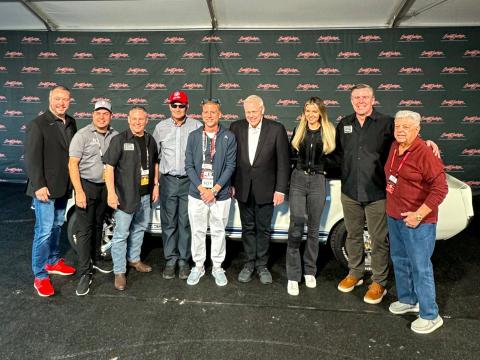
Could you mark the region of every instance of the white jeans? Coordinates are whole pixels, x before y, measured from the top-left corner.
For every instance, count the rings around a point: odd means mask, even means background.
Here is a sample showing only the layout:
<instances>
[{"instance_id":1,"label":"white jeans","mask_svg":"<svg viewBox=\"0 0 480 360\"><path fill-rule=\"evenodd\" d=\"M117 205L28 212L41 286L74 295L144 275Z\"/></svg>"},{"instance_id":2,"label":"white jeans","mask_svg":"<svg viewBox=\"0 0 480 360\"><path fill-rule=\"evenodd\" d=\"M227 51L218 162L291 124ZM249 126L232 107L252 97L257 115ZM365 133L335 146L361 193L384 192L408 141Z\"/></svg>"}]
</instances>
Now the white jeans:
<instances>
[{"instance_id":1,"label":"white jeans","mask_svg":"<svg viewBox=\"0 0 480 360\"><path fill-rule=\"evenodd\" d=\"M209 205L200 200L188 195L188 212L192 236L191 248L192 258L197 267L203 267L206 257L206 234L208 225L210 226L211 242L211 258L214 267L221 267L222 263L225 259L226 249L225 228L227 224L230 209L231 199L216 202Z\"/></svg>"}]
</instances>

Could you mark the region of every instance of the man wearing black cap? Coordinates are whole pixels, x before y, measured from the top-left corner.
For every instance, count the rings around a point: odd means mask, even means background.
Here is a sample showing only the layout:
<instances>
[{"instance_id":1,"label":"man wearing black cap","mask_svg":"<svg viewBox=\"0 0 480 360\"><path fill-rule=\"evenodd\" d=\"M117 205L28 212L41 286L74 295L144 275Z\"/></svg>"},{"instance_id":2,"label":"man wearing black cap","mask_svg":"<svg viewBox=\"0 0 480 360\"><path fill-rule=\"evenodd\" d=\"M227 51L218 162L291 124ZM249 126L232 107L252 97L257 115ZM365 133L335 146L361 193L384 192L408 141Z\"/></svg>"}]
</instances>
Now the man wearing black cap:
<instances>
[{"instance_id":1,"label":"man wearing black cap","mask_svg":"<svg viewBox=\"0 0 480 360\"><path fill-rule=\"evenodd\" d=\"M185 152L189 134L203 125L197 120L188 118L186 114L188 109L188 97L184 91L173 91L169 97L169 106L171 117L157 124L153 134L159 150L160 192L161 219L163 246L166 265L162 275L164 279L174 279L177 261L179 266L179 279L187 279L190 271L189 262L191 255L191 232L187 209L189 188L190 182L185 171Z\"/></svg>"},{"instance_id":2,"label":"man wearing black cap","mask_svg":"<svg viewBox=\"0 0 480 360\"><path fill-rule=\"evenodd\" d=\"M75 231L78 259L78 272L80 279L76 291L77 296L86 295L89 291L89 286L92 280L92 272L93 268L105 273L113 271L100 264L100 256L99 251L103 227L103 222L107 205L107 194L104 176L104 167L102 158L108 147L113 136L118 135L117 131L109 126L112 115L110 102L102 100L96 102L92 116L92 123L79 130L72 139L69 150L69 173L75 191L76 232Z\"/></svg>"}]
</instances>

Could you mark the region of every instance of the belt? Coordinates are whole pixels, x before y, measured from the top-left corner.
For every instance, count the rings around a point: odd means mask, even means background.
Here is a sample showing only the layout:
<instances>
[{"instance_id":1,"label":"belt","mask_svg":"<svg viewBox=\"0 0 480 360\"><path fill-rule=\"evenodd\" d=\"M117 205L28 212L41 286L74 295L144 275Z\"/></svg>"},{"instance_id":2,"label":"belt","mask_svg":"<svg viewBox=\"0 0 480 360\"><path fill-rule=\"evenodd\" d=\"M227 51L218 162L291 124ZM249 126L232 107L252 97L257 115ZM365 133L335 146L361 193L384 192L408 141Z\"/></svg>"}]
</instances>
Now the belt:
<instances>
[{"instance_id":1,"label":"belt","mask_svg":"<svg viewBox=\"0 0 480 360\"><path fill-rule=\"evenodd\" d=\"M179 175L163 174L170 177L174 177L178 179L185 179L189 177L186 175Z\"/></svg>"},{"instance_id":2,"label":"belt","mask_svg":"<svg viewBox=\"0 0 480 360\"><path fill-rule=\"evenodd\" d=\"M307 170L301 169L296 169L302 172L306 175L318 175L316 174L326 175L326 171L316 170L305 169Z\"/></svg>"}]
</instances>

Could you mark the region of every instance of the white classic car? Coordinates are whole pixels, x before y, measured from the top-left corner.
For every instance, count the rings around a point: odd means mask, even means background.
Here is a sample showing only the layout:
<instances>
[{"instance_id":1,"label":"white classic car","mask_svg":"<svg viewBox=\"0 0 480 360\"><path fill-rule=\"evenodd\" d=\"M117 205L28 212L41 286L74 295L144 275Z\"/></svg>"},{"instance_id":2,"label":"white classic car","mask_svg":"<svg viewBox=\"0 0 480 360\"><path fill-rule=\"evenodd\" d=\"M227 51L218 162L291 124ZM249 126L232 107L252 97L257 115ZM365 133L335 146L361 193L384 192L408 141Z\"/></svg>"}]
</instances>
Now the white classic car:
<instances>
[{"instance_id":1,"label":"white classic car","mask_svg":"<svg viewBox=\"0 0 480 360\"><path fill-rule=\"evenodd\" d=\"M439 209L439 218L436 235L438 240L448 239L454 236L466 228L473 216L472 194L470 186L447 174L448 194ZM340 199L341 187L340 180L329 180L329 189L319 229L319 242L325 244L329 243L336 258L343 266L347 267L348 255L345 248L346 230L343 218L343 211ZM289 213L288 200L281 205L275 208L272 220L272 233L271 240L277 242L286 242L288 237L289 219ZM228 238L240 240L242 231L240 217L237 202L233 199L226 233ZM110 241L113 233L114 223L110 212L105 219L102 243L102 253L108 253L111 245ZM72 197L67 204L68 237L73 248L76 241L75 232L75 222L74 201ZM161 235L160 207L158 205L152 212L148 233ZM370 266L370 241L367 228L365 227L364 235L366 263L367 270Z\"/></svg>"}]
</instances>

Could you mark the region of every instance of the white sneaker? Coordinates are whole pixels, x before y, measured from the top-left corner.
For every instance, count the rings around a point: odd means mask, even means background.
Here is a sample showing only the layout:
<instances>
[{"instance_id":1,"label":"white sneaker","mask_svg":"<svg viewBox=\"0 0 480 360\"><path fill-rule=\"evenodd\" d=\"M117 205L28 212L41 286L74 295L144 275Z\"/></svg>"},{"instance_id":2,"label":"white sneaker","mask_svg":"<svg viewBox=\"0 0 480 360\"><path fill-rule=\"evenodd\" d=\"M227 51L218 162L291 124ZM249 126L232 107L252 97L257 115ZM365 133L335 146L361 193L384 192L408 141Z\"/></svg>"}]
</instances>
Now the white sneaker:
<instances>
[{"instance_id":1,"label":"white sneaker","mask_svg":"<svg viewBox=\"0 0 480 360\"><path fill-rule=\"evenodd\" d=\"M205 270L203 266L201 268L195 267L192 269L187 279L187 284L190 285L197 285L201 277L205 274Z\"/></svg>"},{"instance_id":2,"label":"white sneaker","mask_svg":"<svg viewBox=\"0 0 480 360\"><path fill-rule=\"evenodd\" d=\"M316 286L316 280L315 276L311 275L305 275L305 285L309 288L315 288Z\"/></svg>"},{"instance_id":3,"label":"white sneaker","mask_svg":"<svg viewBox=\"0 0 480 360\"><path fill-rule=\"evenodd\" d=\"M215 279L216 285L219 286L223 286L227 285L228 281L226 276L225 274L225 270L220 267L213 267L212 271L212 275Z\"/></svg>"},{"instance_id":4,"label":"white sneaker","mask_svg":"<svg viewBox=\"0 0 480 360\"><path fill-rule=\"evenodd\" d=\"M298 283L297 281L293 281L289 280L288 282L287 289L288 294L294 296L298 296L299 294L299 290Z\"/></svg>"},{"instance_id":5,"label":"white sneaker","mask_svg":"<svg viewBox=\"0 0 480 360\"><path fill-rule=\"evenodd\" d=\"M412 313L418 313L419 311L419 304L417 303L413 305L409 304L401 303L400 301L396 301L396 302L391 303L389 307L389 310L391 313L399 315L399 314L403 314L411 312Z\"/></svg>"},{"instance_id":6,"label":"white sneaker","mask_svg":"<svg viewBox=\"0 0 480 360\"><path fill-rule=\"evenodd\" d=\"M411 330L417 333L422 334L427 334L431 333L443 325L443 319L442 319L439 314L434 320L428 320L424 319L419 316L417 320L413 321L411 324Z\"/></svg>"}]
</instances>

